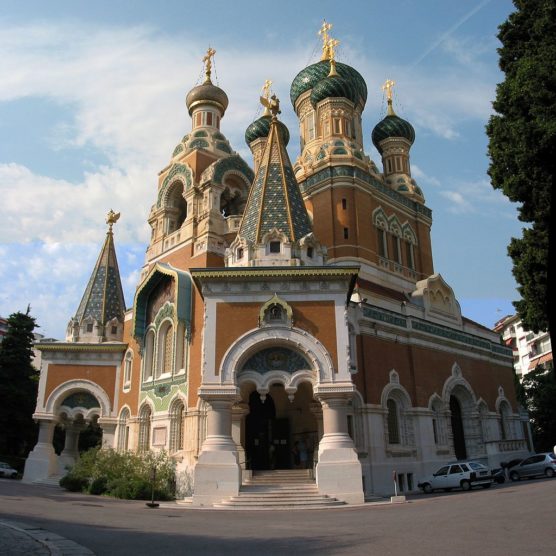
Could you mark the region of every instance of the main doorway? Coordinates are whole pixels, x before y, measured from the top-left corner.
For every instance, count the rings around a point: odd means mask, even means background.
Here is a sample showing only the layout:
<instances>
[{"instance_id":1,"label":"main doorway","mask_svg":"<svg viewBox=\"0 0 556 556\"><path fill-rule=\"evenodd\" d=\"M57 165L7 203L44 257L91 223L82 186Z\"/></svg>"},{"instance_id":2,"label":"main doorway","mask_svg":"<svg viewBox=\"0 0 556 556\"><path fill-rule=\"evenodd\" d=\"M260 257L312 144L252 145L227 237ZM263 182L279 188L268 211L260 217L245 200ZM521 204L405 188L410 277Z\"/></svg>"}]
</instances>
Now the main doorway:
<instances>
[{"instance_id":1,"label":"main doorway","mask_svg":"<svg viewBox=\"0 0 556 556\"><path fill-rule=\"evenodd\" d=\"M463 460L467 459L467 454L463 422L462 411L460 403L456 396L452 395L450 398L451 424L453 439L455 455L458 460Z\"/></svg>"},{"instance_id":2,"label":"main doorway","mask_svg":"<svg viewBox=\"0 0 556 556\"><path fill-rule=\"evenodd\" d=\"M297 441L307 447L307 467L312 467L314 453L318 448L318 433L317 421L311 409L313 398L311 384L303 383L298 388L292 402L288 397L282 384L273 384L263 399L251 383L243 398L249 405L249 412L245 420L244 446L246 453L246 463L248 468L253 470L292 469L300 466L292 451Z\"/></svg>"}]
</instances>

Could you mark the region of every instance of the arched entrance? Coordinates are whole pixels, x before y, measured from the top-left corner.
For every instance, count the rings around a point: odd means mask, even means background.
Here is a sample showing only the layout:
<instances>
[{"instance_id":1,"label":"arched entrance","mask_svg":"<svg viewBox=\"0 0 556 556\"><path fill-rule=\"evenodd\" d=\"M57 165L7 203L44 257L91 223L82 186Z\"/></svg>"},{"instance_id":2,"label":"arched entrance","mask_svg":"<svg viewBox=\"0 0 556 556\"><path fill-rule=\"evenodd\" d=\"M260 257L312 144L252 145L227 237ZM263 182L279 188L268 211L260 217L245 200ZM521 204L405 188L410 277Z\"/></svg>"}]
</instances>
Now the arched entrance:
<instances>
[{"instance_id":1,"label":"arched entrance","mask_svg":"<svg viewBox=\"0 0 556 556\"><path fill-rule=\"evenodd\" d=\"M462 460L467 459L467 454L463 422L462 409L459 401L455 395L451 395L450 398L451 424L453 440L455 455L458 460Z\"/></svg>"},{"instance_id":2,"label":"arched entrance","mask_svg":"<svg viewBox=\"0 0 556 556\"><path fill-rule=\"evenodd\" d=\"M313 396L311 384L306 382L300 384L293 396L288 394L283 383L273 383L265 395L260 395L253 383L245 384L242 389L242 398L248 403L249 411L245 420L244 446L246 455L246 467L253 470L282 469L292 469L300 466L311 468L314 455L318 449L318 427L317 420L313 412L315 402ZM295 458L292 450L296 444L305 447L306 456L302 462Z\"/></svg>"}]
</instances>

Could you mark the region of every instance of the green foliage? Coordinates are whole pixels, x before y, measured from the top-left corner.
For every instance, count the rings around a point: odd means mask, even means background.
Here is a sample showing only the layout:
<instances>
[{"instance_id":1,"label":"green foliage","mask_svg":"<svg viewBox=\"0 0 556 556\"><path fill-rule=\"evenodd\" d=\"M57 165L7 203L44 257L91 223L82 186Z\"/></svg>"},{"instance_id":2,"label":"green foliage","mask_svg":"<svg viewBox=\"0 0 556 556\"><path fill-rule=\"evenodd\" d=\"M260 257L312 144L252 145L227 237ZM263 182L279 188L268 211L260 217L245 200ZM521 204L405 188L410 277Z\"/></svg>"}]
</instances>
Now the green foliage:
<instances>
[{"instance_id":1,"label":"green foliage","mask_svg":"<svg viewBox=\"0 0 556 556\"><path fill-rule=\"evenodd\" d=\"M512 239L508 252L514 263L514 272L522 299L514 304L526 328L537 332L541 330L555 331L554 298L549 284L556 281L550 274L550 261L554 259L554 227L552 223L552 194L556 165L556 0L513 0L517 10L500 27L499 38L502 44L500 50L500 67L505 74L505 80L498 85L494 108L497 114L491 117L488 126L490 166L489 171L493 187L501 190L511 201L519 203L519 217L521 221L531 223L531 227L524 229L522 239Z\"/></svg>"},{"instance_id":2,"label":"green foliage","mask_svg":"<svg viewBox=\"0 0 556 556\"><path fill-rule=\"evenodd\" d=\"M81 492L87 487L88 481L84 478L73 475L70 473L60 479L59 484L62 487L71 492Z\"/></svg>"},{"instance_id":3,"label":"green foliage","mask_svg":"<svg viewBox=\"0 0 556 556\"><path fill-rule=\"evenodd\" d=\"M530 372L525 375L522 382L523 390L535 440L535 446L537 451L552 451L554 445L556 441L556 377L554 369L548 371L541 367Z\"/></svg>"},{"instance_id":4,"label":"green foliage","mask_svg":"<svg viewBox=\"0 0 556 556\"><path fill-rule=\"evenodd\" d=\"M34 331L36 326L35 319L30 316L30 308L28 307L26 313L16 312L9 316L7 333L0 345L0 453L18 456L26 456L35 443L36 435L36 426L32 419L36 404L39 372L32 366Z\"/></svg>"},{"instance_id":5,"label":"green foliage","mask_svg":"<svg viewBox=\"0 0 556 556\"><path fill-rule=\"evenodd\" d=\"M151 453L119 452L112 449L104 449L94 448L82 454L67 476L73 480L78 480L82 481L80 490L94 494L104 494L118 498L133 499L150 499L152 486L151 475L153 467L156 467L155 498L159 500L169 500L174 497L175 465L172 459L164 452Z\"/></svg>"}]
</instances>

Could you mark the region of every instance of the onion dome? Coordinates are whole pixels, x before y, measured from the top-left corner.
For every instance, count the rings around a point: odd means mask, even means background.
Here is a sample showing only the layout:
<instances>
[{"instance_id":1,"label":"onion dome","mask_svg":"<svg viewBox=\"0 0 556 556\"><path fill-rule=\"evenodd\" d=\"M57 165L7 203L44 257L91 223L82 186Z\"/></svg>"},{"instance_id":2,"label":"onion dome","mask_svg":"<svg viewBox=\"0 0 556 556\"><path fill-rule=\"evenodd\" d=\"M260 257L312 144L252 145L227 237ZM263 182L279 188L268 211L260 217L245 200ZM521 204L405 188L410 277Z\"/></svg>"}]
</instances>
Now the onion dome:
<instances>
[{"instance_id":1,"label":"onion dome","mask_svg":"<svg viewBox=\"0 0 556 556\"><path fill-rule=\"evenodd\" d=\"M208 80L202 84L193 88L188 94L186 98L186 104L190 115L191 115L195 107L202 104L209 104L218 107L221 111L223 117L229 102L226 93L221 89Z\"/></svg>"},{"instance_id":2,"label":"onion dome","mask_svg":"<svg viewBox=\"0 0 556 556\"><path fill-rule=\"evenodd\" d=\"M376 125L372 132L372 142L380 153L382 152L380 145L382 141L388 138L404 138L409 141L410 145L414 143L415 137L415 132L413 126L407 121L401 118L394 113L393 110L389 110L387 116Z\"/></svg>"},{"instance_id":3,"label":"onion dome","mask_svg":"<svg viewBox=\"0 0 556 556\"><path fill-rule=\"evenodd\" d=\"M328 77L330 70L330 61L328 60L322 60L305 68L299 72L293 81L290 90L290 98L294 107L297 100L303 93L316 87L318 83ZM333 90L337 92L336 87L344 87L348 90L350 96L335 94L328 96L345 96L354 102L359 101L364 105L367 99L367 87L365 81L358 71L346 64L336 62L336 70L339 77L347 82L340 84L331 83L326 86L332 86ZM335 79L334 76L329 79ZM324 83L321 87L325 87Z\"/></svg>"},{"instance_id":4,"label":"onion dome","mask_svg":"<svg viewBox=\"0 0 556 556\"><path fill-rule=\"evenodd\" d=\"M264 115L249 125L245 133L245 142L249 145L257 139L268 137L270 130L270 126L272 118L270 115ZM281 121L277 121L278 128L283 142L286 147L289 142L290 136L288 128Z\"/></svg>"},{"instance_id":5,"label":"onion dome","mask_svg":"<svg viewBox=\"0 0 556 556\"><path fill-rule=\"evenodd\" d=\"M342 77L339 75L330 75L317 83L312 90L310 98L311 104L315 108L320 101L326 98L337 97L344 97L356 104L359 96L359 92L353 81Z\"/></svg>"}]
</instances>

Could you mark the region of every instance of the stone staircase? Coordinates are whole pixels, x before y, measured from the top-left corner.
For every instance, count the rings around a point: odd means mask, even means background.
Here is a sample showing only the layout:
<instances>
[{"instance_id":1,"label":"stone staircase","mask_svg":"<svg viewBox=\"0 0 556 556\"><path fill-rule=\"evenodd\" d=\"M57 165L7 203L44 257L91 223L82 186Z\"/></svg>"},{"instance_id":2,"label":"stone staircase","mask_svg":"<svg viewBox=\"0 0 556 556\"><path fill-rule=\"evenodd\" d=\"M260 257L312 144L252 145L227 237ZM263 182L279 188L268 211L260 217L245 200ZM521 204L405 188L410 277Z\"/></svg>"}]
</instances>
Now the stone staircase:
<instances>
[{"instance_id":1,"label":"stone staircase","mask_svg":"<svg viewBox=\"0 0 556 556\"><path fill-rule=\"evenodd\" d=\"M319 493L310 470L274 470L270 471L255 471L252 477L244 482L240 489L239 494L214 505L215 508L238 510L281 510L304 509L320 509L345 505L343 501Z\"/></svg>"},{"instance_id":2,"label":"stone staircase","mask_svg":"<svg viewBox=\"0 0 556 556\"><path fill-rule=\"evenodd\" d=\"M55 487L62 488L59 486L59 482L63 475L53 475L48 477L40 479L35 480L32 484L44 486Z\"/></svg>"}]
</instances>

